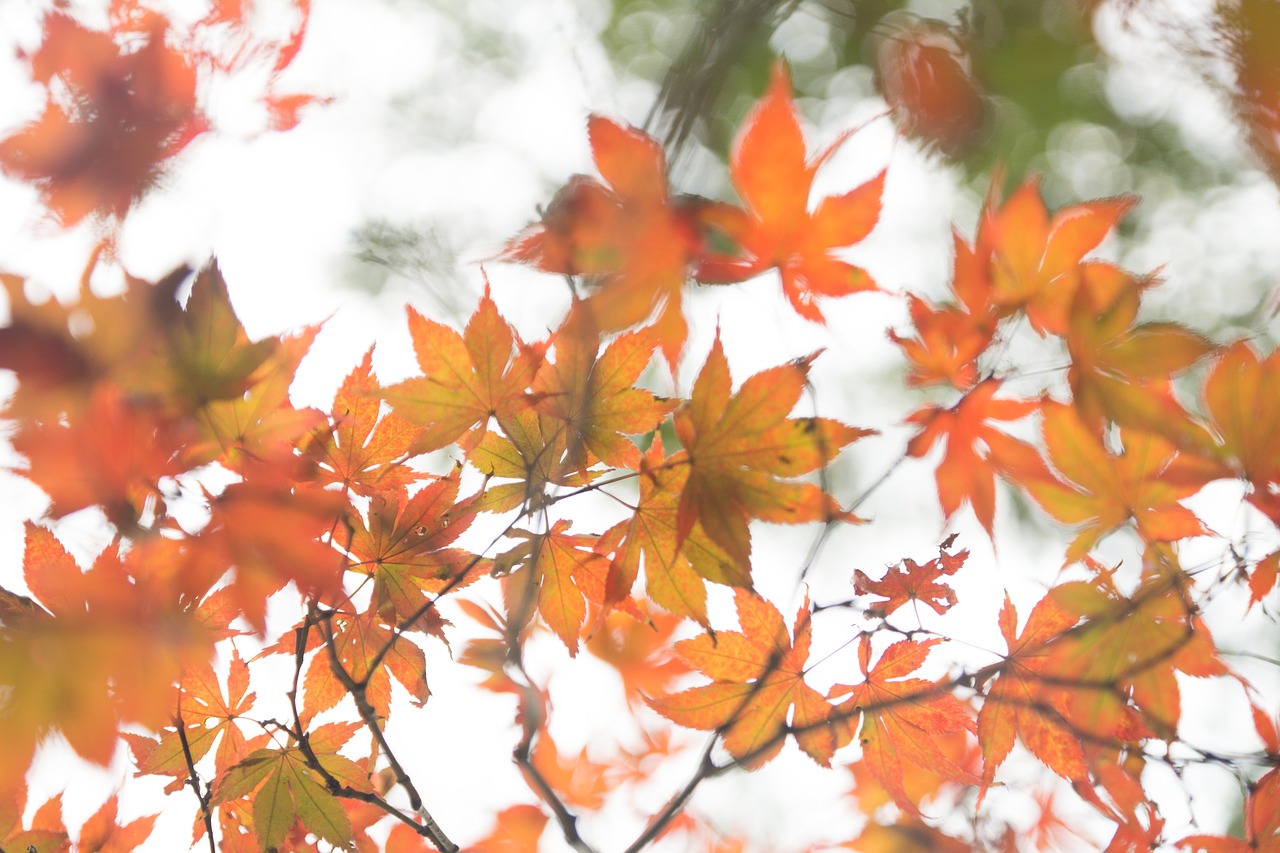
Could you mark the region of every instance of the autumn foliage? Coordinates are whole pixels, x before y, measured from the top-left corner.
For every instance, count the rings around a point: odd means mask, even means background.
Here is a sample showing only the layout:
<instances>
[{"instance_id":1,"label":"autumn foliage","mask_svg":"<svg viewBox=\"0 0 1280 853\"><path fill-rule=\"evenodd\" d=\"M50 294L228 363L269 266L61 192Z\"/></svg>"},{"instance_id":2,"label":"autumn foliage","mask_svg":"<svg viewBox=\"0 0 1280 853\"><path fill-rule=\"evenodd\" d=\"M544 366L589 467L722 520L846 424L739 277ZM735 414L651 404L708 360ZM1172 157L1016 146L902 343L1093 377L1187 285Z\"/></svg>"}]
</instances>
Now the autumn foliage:
<instances>
[{"instance_id":1,"label":"autumn foliage","mask_svg":"<svg viewBox=\"0 0 1280 853\"><path fill-rule=\"evenodd\" d=\"M408 308L407 322L420 375L384 386L365 353L324 411L293 405L288 388L318 329L252 341L238 320L216 260L102 297L87 282L111 252L88 259L78 301L41 300L19 276L3 275L10 320L0 331L0 365L18 377L5 411L24 475L49 495L48 519L27 523L22 568L26 594L0 589L0 846L5 850L129 850L145 840L155 818L119 822L114 797L73 833L64 826L58 797L29 809L24 779L45 740L60 736L83 759L105 765L124 743L138 777L156 777L196 807L191 842L211 850L528 851L552 833L581 850L669 841L678 849L741 849L685 807L700 784L731 771L760 769L793 745L820 766L849 769L864 828L828 843L866 851L1045 849L1073 805L1096 812L1110 850L1280 850L1277 709L1231 665L1201 616L1208 602L1244 584L1240 612L1274 603L1280 557L1280 358L1247 339L1213 341L1182 323L1145 320L1143 301L1159 280L1092 257L1138 200L1127 196L1047 209L1036 178L993 180L971 240L956 230L948 296L903 293L911 327L885 330L901 352L906 387L931 391L903 421L909 436L893 467L929 466L943 516L977 518L966 542L923 531L883 570L850 561L844 599L768 601L755 581L778 567L757 559L764 524L807 525L819 542L837 526L867 523L854 492L833 493L821 472L874 429L801 412L821 351L735 377L718 334L708 353L690 351L685 295L690 287L726 287L764 276L805 321L824 323L823 306L881 289L842 253L877 229L888 175L815 199L814 177L850 137L815 150L807 141L783 61L733 141L727 168L737 201L713 201L671 188L662 144L641 130L597 114L585 124L598 176L571 176L538 221L508 241L500 258L575 282L573 305L545 339L524 341L487 290L462 330ZM313 97L274 89L303 42L309 3L285 42L255 41L237 3L221 3L185 32L137 2L115 1L107 30L52 11L29 68L51 96L36 120L0 142L0 170L32 185L60 224L119 222L208 124L197 96L204 79L258 62L271 70L262 97L272 128L288 129ZM510 748L531 795L496 815L488 838L457 838L404 765L386 722L433 700L425 649L443 643L489 692L515 700ZM1262 748L1231 760L1251 769L1241 839L1207 833L1169 835L1146 768L1229 761L1180 738L1183 695L1213 678L1253 722ZM1012 496L1067 531L1060 579L1031 607L1017 607L993 577L983 579L1003 647L968 665L944 629L982 531L995 539L1000 505ZM562 752L551 737L552 702L524 658L540 635L616 670L644 746L612 755ZM962 145L975 118L934 108L966 85L957 54L939 40L886 46L903 129ZM685 747L675 731L710 733L688 783L652 807L633 838L596 838L578 820ZM1271 526L1244 545L1210 529L1185 502L1212 484L1228 485ZM115 538L87 567L79 565L45 522L98 506ZM1018 744L1047 771L1034 781L1040 816L1030 823L994 806ZM1022 374L1000 354L1016 337L1054 347L1062 362L1049 375ZM1181 543L1209 535L1221 539L1229 568L1184 566ZM609 496L615 520L594 532L575 520L575 498ZM818 624L838 626L857 663L841 670L814 638ZM288 587L298 607L284 629L267 619L268 601ZM671 397L651 390L685 363L696 379ZM1132 549L1122 566L1102 562L1096 551L1113 534ZM288 663L288 684L253 679L269 657ZM174 502L198 502L204 520L179 523ZM289 708L285 717L257 710L267 690Z\"/></svg>"}]
</instances>

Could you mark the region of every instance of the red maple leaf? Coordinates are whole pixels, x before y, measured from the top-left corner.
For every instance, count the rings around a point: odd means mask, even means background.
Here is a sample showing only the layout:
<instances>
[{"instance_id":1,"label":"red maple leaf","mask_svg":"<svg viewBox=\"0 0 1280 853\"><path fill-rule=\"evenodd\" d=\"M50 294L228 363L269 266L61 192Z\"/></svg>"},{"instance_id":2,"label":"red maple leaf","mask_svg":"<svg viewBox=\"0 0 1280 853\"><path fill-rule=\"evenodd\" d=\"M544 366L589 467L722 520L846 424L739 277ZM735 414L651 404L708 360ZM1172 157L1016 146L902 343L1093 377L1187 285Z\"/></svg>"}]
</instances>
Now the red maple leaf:
<instances>
[{"instance_id":1,"label":"red maple leaf","mask_svg":"<svg viewBox=\"0 0 1280 853\"><path fill-rule=\"evenodd\" d=\"M855 570L853 584L857 595L876 595L886 599L867 608L867 615L886 616L911 601L921 601L940 615L956 604L956 594L950 587L938 582L938 578L952 575L963 565L969 554L968 550L947 555L945 542L939 557L920 565L911 559L904 559L902 563L893 567L879 580L873 580L860 570Z\"/></svg>"}]
</instances>

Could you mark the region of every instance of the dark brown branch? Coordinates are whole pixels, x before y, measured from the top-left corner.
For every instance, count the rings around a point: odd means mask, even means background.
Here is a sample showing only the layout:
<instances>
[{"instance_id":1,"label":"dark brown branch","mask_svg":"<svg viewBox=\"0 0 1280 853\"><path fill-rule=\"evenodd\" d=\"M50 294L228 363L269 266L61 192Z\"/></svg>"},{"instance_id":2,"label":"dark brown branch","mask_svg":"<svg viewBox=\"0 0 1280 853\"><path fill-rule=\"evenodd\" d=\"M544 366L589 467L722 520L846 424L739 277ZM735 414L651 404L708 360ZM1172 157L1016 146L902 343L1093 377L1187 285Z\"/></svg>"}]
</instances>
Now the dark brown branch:
<instances>
[{"instance_id":1,"label":"dark brown branch","mask_svg":"<svg viewBox=\"0 0 1280 853\"><path fill-rule=\"evenodd\" d=\"M216 841L214 835L212 817L209 805L209 793L203 790L195 767L195 763L185 731L185 722L179 713L174 719L188 772L188 784L196 795L200 805L201 816L205 827L211 853L217 853Z\"/></svg>"},{"instance_id":2,"label":"dark brown branch","mask_svg":"<svg viewBox=\"0 0 1280 853\"><path fill-rule=\"evenodd\" d=\"M520 702L523 733L521 740L513 752L513 758L532 788L539 797L552 811L567 843L580 853L596 853L595 849L582 838L577 828L577 817L571 812L532 761L532 747L543 721L539 708L541 702L534 687L526 682L522 685Z\"/></svg>"},{"instance_id":3,"label":"dark brown branch","mask_svg":"<svg viewBox=\"0 0 1280 853\"><path fill-rule=\"evenodd\" d=\"M368 676L357 682L341 663L335 643L330 618L315 619L322 633L331 669L341 685L352 697L362 720L374 739L392 771L397 783L403 787L408 795L411 809L423 820L423 825L409 823L443 853L456 853L460 848L443 831L425 806L421 796L412 780L392 751L380 724L376 710L369 701L367 695ZM389 649L399 639L394 637L384 649ZM312 615L316 608L311 604ZM369 672L373 672L376 668L371 666Z\"/></svg>"}]
</instances>

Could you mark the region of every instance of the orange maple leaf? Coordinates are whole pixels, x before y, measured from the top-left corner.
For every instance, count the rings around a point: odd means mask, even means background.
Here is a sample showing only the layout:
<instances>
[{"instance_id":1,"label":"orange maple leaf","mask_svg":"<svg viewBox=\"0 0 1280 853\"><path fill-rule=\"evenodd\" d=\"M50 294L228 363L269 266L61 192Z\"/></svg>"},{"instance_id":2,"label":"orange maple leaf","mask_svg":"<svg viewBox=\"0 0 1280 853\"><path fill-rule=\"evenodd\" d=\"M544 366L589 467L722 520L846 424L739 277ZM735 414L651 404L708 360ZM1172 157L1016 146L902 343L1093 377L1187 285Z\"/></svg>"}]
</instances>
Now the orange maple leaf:
<instances>
[{"instance_id":1,"label":"orange maple leaf","mask_svg":"<svg viewBox=\"0 0 1280 853\"><path fill-rule=\"evenodd\" d=\"M975 730L971 712L957 699L934 682L923 679L903 677L921 668L930 652L943 639L935 638L922 642L903 640L894 643L884 650L875 666L871 668L871 636L864 633L860 639L858 655L863 681L856 685L834 684L828 696L851 695L835 707L833 715L842 719L842 740L852 739L856 735L862 747L862 761L903 811L919 817L919 809L907 796L903 784L902 757L961 784L978 784L977 777L947 757L935 739L939 736Z\"/></svg>"},{"instance_id":2,"label":"orange maple leaf","mask_svg":"<svg viewBox=\"0 0 1280 853\"><path fill-rule=\"evenodd\" d=\"M738 280L773 266L780 270L783 292L797 313L813 322L825 322L817 303L818 297L841 296L859 291L879 289L866 271L834 256L833 251L862 241L879 220L885 172L846 194L824 198L815 211L808 210L814 174L847 137L847 133L809 162L786 64L780 62L775 65L770 88L746 121L730 153L730 176L750 215L738 234L745 257L737 273Z\"/></svg>"},{"instance_id":3,"label":"orange maple leaf","mask_svg":"<svg viewBox=\"0 0 1280 853\"><path fill-rule=\"evenodd\" d=\"M1101 277L1091 268L1084 273L1084 283L1070 309L1065 337L1071 360L1068 377L1077 410L1085 421L1098 428L1106 419L1161 435L1181 448L1212 443L1199 424L1194 423L1174 397L1169 384L1172 376L1185 370L1214 349L1212 342L1178 323L1135 323L1143 285L1123 273Z\"/></svg>"},{"instance_id":4,"label":"orange maple leaf","mask_svg":"<svg viewBox=\"0 0 1280 853\"><path fill-rule=\"evenodd\" d=\"M566 805L577 809L598 810L604 803L609 787L606 775L609 765L590 760L586 746L575 755L566 755L560 751L546 729L539 732L532 752L531 763L544 779L557 793Z\"/></svg>"},{"instance_id":5,"label":"orange maple leaf","mask_svg":"<svg viewBox=\"0 0 1280 853\"><path fill-rule=\"evenodd\" d=\"M1136 197L1126 196L1083 203L1061 209L1050 219L1040 194L1038 176L1025 181L997 210L995 205L997 186L994 180L980 224L979 244L992 252L991 269L992 301L1007 313L1022 309L1037 332L1064 335L1067 330L1068 313L1078 290L1082 258L1096 247L1136 203Z\"/></svg>"},{"instance_id":6,"label":"orange maple leaf","mask_svg":"<svg viewBox=\"0 0 1280 853\"><path fill-rule=\"evenodd\" d=\"M643 621L630 614L617 611L610 612L587 641L586 647L593 655L612 666L621 678L625 695L629 704L645 696L668 692L673 681L689 673L688 667L671 653L672 635L684 621L681 617L642 605Z\"/></svg>"},{"instance_id":7,"label":"orange maple leaf","mask_svg":"<svg viewBox=\"0 0 1280 853\"><path fill-rule=\"evenodd\" d=\"M640 501L630 519L619 523L601 539L608 540L619 539L605 584L606 606L612 606L627 601L644 562L645 587L651 600L667 612L689 617L708 629L706 580L735 587L751 587L750 565L744 568L711 539L697 522L682 540L678 532L680 497L689 476L689 466L677 463L679 457L667 458L660 435L656 435L640 463Z\"/></svg>"},{"instance_id":8,"label":"orange maple leaf","mask_svg":"<svg viewBox=\"0 0 1280 853\"><path fill-rule=\"evenodd\" d=\"M196 434L192 423L171 419L155 406L129 399L117 386L99 382L81 410L70 418L48 423L24 422L14 437L12 446L28 459L27 477L50 497L50 514L56 518L88 506L100 505L107 518L123 531L133 531L151 501L160 500L159 481L194 467L188 450Z\"/></svg>"},{"instance_id":9,"label":"orange maple leaf","mask_svg":"<svg viewBox=\"0 0 1280 853\"><path fill-rule=\"evenodd\" d=\"M1178 502L1198 492L1205 483L1198 460L1180 454L1164 438L1135 430L1121 432L1122 453L1112 454L1098 433L1084 424L1073 407L1047 400L1042 405L1044 442L1050 461L1067 482L1060 481L1043 469L1038 473L1018 463L1001 463L1005 473L1059 522L1081 526L1066 553L1067 563L1083 559L1099 540L1132 519L1139 534L1148 542L1166 542L1205 534L1207 530L1196 516Z\"/></svg>"},{"instance_id":10,"label":"orange maple leaf","mask_svg":"<svg viewBox=\"0 0 1280 853\"><path fill-rule=\"evenodd\" d=\"M903 815L893 824L870 821L857 837L842 847L864 853L975 853L973 845L949 835L917 818Z\"/></svg>"},{"instance_id":11,"label":"orange maple leaf","mask_svg":"<svg viewBox=\"0 0 1280 853\"><path fill-rule=\"evenodd\" d=\"M580 328L573 313L570 318L555 336L555 360L544 362L534 381L535 408L564 422L569 432L567 439L567 463L582 473L598 460L612 467L636 469L640 467L640 449L623 435L651 433L678 403L662 399L633 385L650 361L659 341L649 329L621 335L597 356L597 340Z\"/></svg>"},{"instance_id":12,"label":"orange maple leaf","mask_svg":"<svg viewBox=\"0 0 1280 853\"><path fill-rule=\"evenodd\" d=\"M212 517L207 527L192 539L183 575L189 594L201 596L230 569L235 568L231 592L246 621L261 634L265 628L266 598L293 580L304 595L317 595L330 599L340 593L344 558L334 547L319 540L335 528L347 505L339 493L296 487L277 472L263 472L243 482L232 484L211 504Z\"/></svg>"},{"instance_id":13,"label":"orange maple leaf","mask_svg":"<svg viewBox=\"0 0 1280 853\"><path fill-rule=\"evenodd\" d=\"M683 489L677 521L678 540L684 541L698 521L711 539L728 553L744 572L749 574L751 543L747 520L754 518L777 523L841 520L854 521L855 517L843 512L833 497L814 484L786 480L812 471L831 461L845 445L873 433L826 418L788 418L804 388L809 364L814 356L760 372L746 380L736 393L732 393L732 378L718 335L693 387L691 399L674 414L674 429L685 449L669 462L688 461L689 475Z\"/></svg>"},{"instance_id":14,"label":"orange maple leaf","mask_svg":"<svg viewBox=\"0 0 1280 853\"><path fill-rule=\"evenodd\" d=\"M990 247L972 248L958 233L952 232L954 255L951 289L957 301L935 305L914 294L908 294L908 309L918 337L913 339L905 338L890 330L887 335L902 351L911 364L906 382L912 387L945 382L962 391L970 389L978 380L977 360L991 344L997 328L999 308L991 303L990 264Z\"/></svg>"},{"instance_id":15,"label":"orange maple leaf","mask_svg":"<svg viewBox=\"0 0 1280 853\"><path fill-rule=\"evenodd\" d=\"M46 609L32 606L6 614L4 633L5 654L0 657L0 681L10 694L0 714L6 733L6 749L0 752L0 785L25 771L37 742L49 730L57 728L81 757L106 765L114 753L119 721L132 721L159 728L170 720L175 702L172 685L185 667L208 659L214 640L191 612L176 601L167 586L132 570L131 551L123 557L117 544L104 549L88 572L82 572L54 535L43 528L28 523L23 562L26 585Z\"/></svg>"},{"instance_id":16,"label":"orange maple leaf","mask_svg":"<svg viewBox=\"0 0 1280 853\"><path fill-rule=\"evenodd\" d=\"M656 312L653 327L667 362L674 370L688 334L681 306L683 288L704 244L697 211L700 206L669 196L665 157L659 142L643 132L595 114L588 119L588 134L595 163L604 182L578 175L554 197L540 223L510 243L503 257L527 263L545 271L587 276L596 287L590 298L574 306L587 325L601 332L617 331L640 323Z\"/></svg>"},{"instance_id":17,"label":"orange maple leaf","mask_svg":"<svg viewBox=\"0 0 1280 853\"><path fill-rule=\"evenodd\" d=\"M418 614L429 600L427 594L464 585L488 572L493 563L450 545L469 528L476 514L457 505L460 471L456 469L447 476L439 478L420 489L412 496L403 488L381 492L373 496L366 514L348 513L351 534L349 542L338 542L347 548L353 560L347 569L368 575L374 581L371 605L390 625Z\"/></svg>"},{"instance_id":18,"label":"orange maple leaf","mask_svg":"<svg viewBox=\"0 0 1280 853\"><path fill-rule=\"evenodd\" d=\"M990 422L1018 420L1034 412L1040 404L1036 401L998 399L994 396L1001 386L1001 380L988 378L971 389L950 409L933 406L924 407L908 416L907 422L921 426L921 430L907 444L907 455L921 458L941 439L946 439L946 452L935 473L939 502L948 520L966 501L990 537L992 533L995 507L994 460L1020 450L1023 455L1031 449L1015 447L1022 443L995 429ZM979 448L985 444L985 453Z\"/></svg>"},{"instance_id":19,"label":"orange maple leaf","mask_svg":"<svg viewBox=\"0 0 1280 853\"><path fill-rule=\"evenodd\" d=\"M519 804L505 809L496 816L494 829L489 835L467 848L467 853L526 853L537 848L539 840L548 821L547 817L537 805Z\"/></svg>"},{"instance_id":20,"label":"orange maple leaf","mask_svg":"<svg viewBox=\"0 0 1280 853\"><path fill-rule=\"evenodd\" d=\"M821 765L828 766L838 744L834 730L825 724L832 708L825 698L804 681L812 638L811 615L807 598L798 609L790 637L780 614L772 604L749 590L735 590L735 600L741 632L722 631L676 642L674 651L682 661L714 680L711 684L648 700L648 704L667 719L690 728L721 731L727 751L754 769L771 760L782 748L788 724L800 730L794 734L802 750Z\"/></svg>"},{"instance_id":21,"label":"orange maple leaf","mask_svg":"<svg viewBox=\"0 0 1280 853\"><path fill-rule=\"evenodd\" d=\"M133 733L122 733L134 756L136 775L155 775L170 776L174 779L165 789L167 794L181 790L189 773L187 754L195 763L205 757L217 742L215 769L218 774L242 760L250 752L246 738L234 721L250 712L256 696L249 690L249 668L236 650L230 662L225 694L212 667L207 663L189 667L183 675L177 714L172 726L163 730L158 739ZM184 726L181 735L177 728L178 724Z\"/></svg>"},{"instance_id":22,"label":"orange maple leaf","mask_svg":"<svg viewBox=\"0 0 1280 853\"><path fill-rule=\"evenodd\" d=\"M27 851L39 853L63 853L71 848L71 841L62 817L62 794L56 795L37 808L27 829L23 828L22 816L26 810L27 798L27 784L19 777L12 785L6 779L0 792L0 842L5 849Z\"/></svg>"},{"instance_id":23,"label":"orange maple leaf","mask_svg":"<svg viewBox=\"0 0 1280 853\"><path fill-rule=\"evenodd\" d=\"M1130 596L1117 589L1110 571L1097 571L1094 581L1061 584L1050 592L1066 614L1084 620L1069 636L1053 646L1043 664L1043 671L1062 682L1079 684L1059 706L1078 729L1094 731L1110 717L1118 721L1117 729L1100 734L1132 740L1136 727L1124 719L1128 713L1107 705L1129 702L1141 713L1141 722L1162 737L1174 738L1181 715L1181 692L1176 672L1202 678L1230 674L1220 657L1208 627L1196 612L1196 605L1169 583L1170 571L1179 571L1168 547L1148 553L1148 575Z\"/></svg>"},{"instance_id":24,"label":"orange maple leaf","mask_svg":"<svg viewBox=\"0 0 1280 853\"><path fill-rule=\"evenodd\" d=\"M543 356L540 348L526 346L499 313L487 290L462 335L449 327L426 318L411 308L407 308L414 349L424 377L412 378L383 390L383 396L405 420L423 429L408 451L412 454L430 452L449 445L477 427L484 427L491 417L509 418L528 408L529 401L525 393ZM474 444L483 433L477 430L463 443Z\"/></svg>"},{"instance_id":25,"label":"orange maple leaf","mask_svg":"<svg viewBox=\"0 0 1280 853\"><path fill-rule=\"evenodd\" d=\"M301 719L305 725L317 715L333 707L349 694L348 686L335 670L327 645L330 636L338 663L347 680L363 686L365 698L381 720L389 718L392 677L404 687L412 703L420 708L430 696L425 670L425 652L405 634L395 634L373 613L354 614L337 612L326 627L312 629L308 636L308 649L316 648L303 680L304 704Z\"/></svg>"},{"instance_id":26,"label":"orange maple leaf","mask_svg":"<svg viewBox=\"0 0 1280 853\"><path fill-rule=\"evenodd\" d=\"M76 849L88 853L128 853L142 844L150 835L158 815L140 817L123 826L119 825L117 816L118 800L117 795L112 795L99 810L89 817L81 827Z\"/></svg>"},{"instance_id":27,"label":"orange maple leaf","mask_svg":"<svg viewBox=\"0 0 1280 853\"><path fill-rule=\"evenodd\" d=\"M521 583L533 585L527 593L536 598L538 611L547 625L563 642L573 657L579 650L579 637L586 618L588 601L598 607L604 603L609 560L595 549L600 536L567 534L570 522L562 519L554 523L550 530L538 535L516 528L507 535L525 540L522 544L499 560L524 565L523 574L530 575Z\"/></svg>"},{"instance_id":28,"label":"orange maple leaf","mask_svg":"<svg viewBox=\"0 0 1280 853\"><path fill-rule=\"evenodd\" d=\"M1248 481L1253 487L1248 499L1280 527L1280 374L1280 349L1264 359L1247 341L1239 341L1224 351L1205 380L1202 398L1218 440L1204 444L1200 450L1221 465L1222 475L1238 476ZM1255 602L1271 587L1260 580L1254 594ZM1274 583L1274 565L1270 577Z\"/></svg>"},{"instance_id":29,"label":"orange maple leaf","mask_svg":"<svg viewBox=\"0 0 1280 853\"><path fill-rule=\"evenodd\" d=\"M877 83L903 131L930 147L935 147L951 157L971 152L978 143L989 111L980 84L973 73L969 53L957 30L911 16L895 23L888 16L879 23L875 66Z\"/></svg>"},{"instance_id":30,"label":"orange maple leaf","mask_svg":"<svg viewBox=\"0 0 1280 853\"><path fill-rule=\"evenodd\" d=\"M1053 691L1040 677L1047 652L1062 634L1078 622L1078 615L1064 610L1053 596L1045 596L1033 609L1020 636L1017 631L1017 611L1007 595L999 617L999 625L1008 649L1005 665L987 690L977 720L977 733L984 760L981 798L994 779L996 771L1011 751L1016 737L1020 739L1035 756L1058 775L1069 780L1088 779L1088 768L1080 741L1053 705Z\"/></svg>"},{"instance_id":31,"label":"orange maple leaf","mask_svg":"<svg viewBox=\"0 0 1280 853\"><path fill-rule=\"evenodd\" d=\"M174 416L188 411L170 399L181 395L184 382L156 381L168 375L177 355L159 342L187 320L174 296L191 272L182 266L153 283L125 274L125 291L111 296L97 296L90 287L90 278L104 246L98 245L85 268L75 302L67 306L54 299L34 303L27 295L23 278L0 273L0 281L8 297L10 315L6 326L0 329L0 365L15 372L20 383L5 409L16 418L50 422L66 416L70 420L83 409L97 383L109 382Z\"/></svg>"}]
</instances>

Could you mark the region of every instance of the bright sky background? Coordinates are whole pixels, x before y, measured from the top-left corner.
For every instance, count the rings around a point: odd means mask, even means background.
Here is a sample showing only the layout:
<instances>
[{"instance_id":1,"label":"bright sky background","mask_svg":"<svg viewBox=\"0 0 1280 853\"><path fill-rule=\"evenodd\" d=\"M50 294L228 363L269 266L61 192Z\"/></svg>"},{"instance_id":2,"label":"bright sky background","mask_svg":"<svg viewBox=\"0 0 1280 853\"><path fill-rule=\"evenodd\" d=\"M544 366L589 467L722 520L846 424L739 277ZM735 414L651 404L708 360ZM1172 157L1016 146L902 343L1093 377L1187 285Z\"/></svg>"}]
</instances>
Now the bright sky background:
<instances>
[{"instance_id":1,"label":"bright sky background","mask_svg":"<svg viewBox=\"0 0 1280 853\"><path fill-rule=\"evenodd\" d=\"M594 0L472 0L466 4L316 0L307 45L285 79L286 87L333 97L287 134L262 134L249 91L228 85L207 94L221 133L193 143L166 183L132 214L121 235L121 258L132 273L149 279L217 254L238 312L253 337L326 322L294 388L295 402L325 409L343 376L375 340L378 376L389 383L415 372L401 305L406 301L432 316L464 321L484 285L479 262L492 257L572 172L592 172L584 121L591 110L639 124L655 96L651 85L618 77L596 39L608 10ZM834 471L837 495L847 501L897 457L908 434L895 424L922 400L901 388L902 362L883 330L906 327L902 304L887 295L864 295L824 304L830 327L813 327L786 310L775 279L767 276L743 286L701 290L687 298L692 336L676 388L654 370L656 388L686 393L718 326L737 379L825 346L812 372L818 395L800 406L885 432L847 454ZM388 736L403 749L432 811L455 839L466 843L487 833L492 813L515 801L533 802L511 763L510 703L468 689L435 641L428 644L428 676L437 695L421 714L394 714ZM889 166L885 211L874 235L850 253L889 291L941 294L947 279L950 221L971 233L978 202L946 167L922 157L882 120L854 138L821 175L815 194L847 190ZM1280 210L1274 186L1254 172L1204 202L1164 197L1126 263L1140 272L1165 263L1170 285L1156 307L1181 315L1207 294L1231 301L1231 275L1280 270ZM822 774L792 748L764 773L707 783L693 808L751 832L763 849L791 849L856 827L856 815L835 801L846 782L840 773ZM946 533L932 496L931 465L906 464L863 510L876 524L843 530L830 540L811 578L810 594L821 601L847 597L854 567L870 572L906 556L926 560ZM1003 503L999 561L967 512L951 526L975 555L955 583L961 603L944 626L979 649L971 660L989 663L1001 587L1007 587L1024 617L1056 572L1060 546L1047 547L1010 519ZM66 232L40 219L33 190L0 179L0 267L65 297L72 293L94 238L86 227ZM1170 76L1168 60L1134 51L1136 59L1110 75L1108 93L1156 116L1192 107L1213 120L1184 124L1209 157L1240 158L1240 145L1207 92ZM418 281L397 278L377 296L353 288L352 233L373 218L426 227L446 249L443 265ZM557 702L553 729L564 752L573 752L594 736L617 737L620 707L596 688L606 670L540 643ZM485 266L498 306L528 340L543 337L568 304L565 288L557 279L492 261ZM125 761L106 771L84 768L55 746L33 778L32 800L65 789L66 819L75 827L125 778ZM757 585L789 617L799 600L795 577L815 530L760 527L756 530ZM812 148L883 109L863 71L838 77L838 98L805 103ZM0 583L18 590L23 520L40 514L42 497L19 478L0 476ZM165 809L147 850L172 850L185 843L195 809L188 792L158 802L159 785L129 785L123 817ZM1105 140L1085 136L1056 155L1076 159L1080 197L1115 192L1098 177L1124 165ZM1228 820L1233 783L1221 772L1192 770L1187 778L1206 793L1191 805L1211 829ZM0 107L0 134L39 110L16 62L0 62L0 91L16 95ZM0 52L38 36L39 2L23 0L0 5ZM106 542L95 514L82 512L55 527L69 548L87 558ZM624 806L583 822L588 837L609 847L639 830ZM1250 521L1236 516L1237 496L1218 494L1194 502L1208 524L1225 533ZM1212 704L1191 710L1198 743L1210 747L1247 720L1222 720ZM820 31L800 14L774 40L780 50L812 50ZM638 805L654 812L689 771L681 765L665 769ZM459 51L478 32L503 41L502 64L484 63ZM847 649L820 670L827 683L856 679ZM832 624L814 642L817 656L838 647L852 630ZM1219 643L1247 647L1257 620L1238 621ZM1015 808L1021 795L1015 787L991 794L993 808ZM573 510L577 530L596 530L611 519ZM1174 795L1165 817L1185 821L1187 802ZM1131 558L1130 541L1116 535L1104 550ZM541 850L567 849L550 826ZM117 274L106 270L94 283L109 291ZM1009 764L1009 779L1034 767ZM275 685L259 680L260 698ZM279 628L294 617L279 611Z\"/></svg>"}]
</instances>

